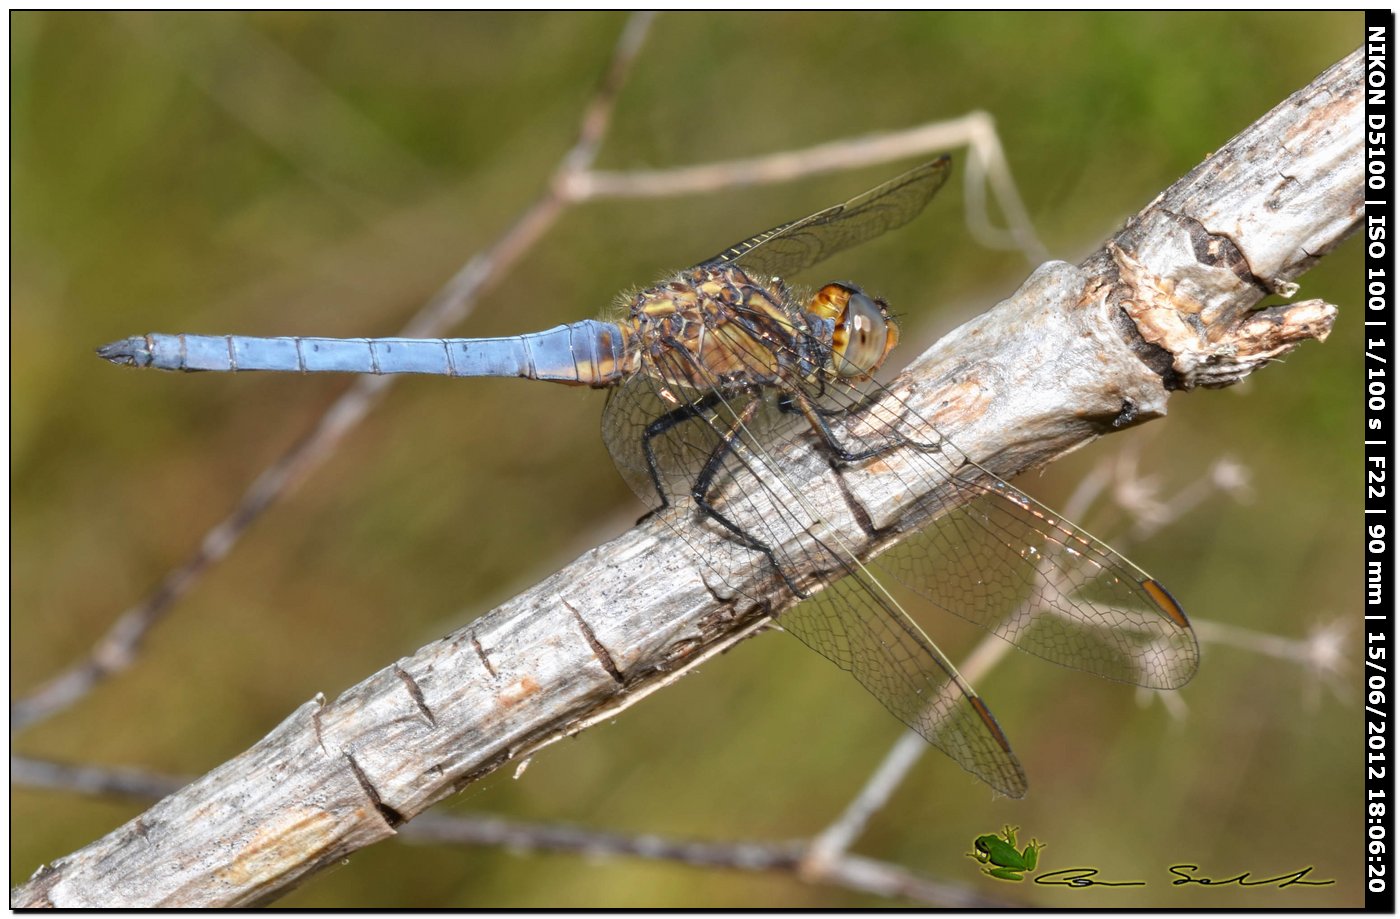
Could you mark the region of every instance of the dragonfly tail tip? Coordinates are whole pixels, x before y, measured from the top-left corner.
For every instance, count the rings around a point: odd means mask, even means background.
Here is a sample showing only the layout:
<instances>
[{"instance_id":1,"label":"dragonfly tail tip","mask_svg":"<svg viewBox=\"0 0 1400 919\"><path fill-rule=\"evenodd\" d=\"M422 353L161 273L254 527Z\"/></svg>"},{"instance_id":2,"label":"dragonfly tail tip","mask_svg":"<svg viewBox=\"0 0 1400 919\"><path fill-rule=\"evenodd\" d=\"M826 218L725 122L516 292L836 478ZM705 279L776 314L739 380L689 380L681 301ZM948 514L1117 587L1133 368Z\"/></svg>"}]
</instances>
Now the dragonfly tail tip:
<instances>
[{"instance_id":1,"label":"dragonfly tail tip","mask_svg":"<svg viewBox=\"0 0 1400 919\"><path fill-rule=\"evenodd\" d=\"M140 366L149 362L150 354L144 337L132 337L108 343L97 348L96 352L98 356L114 364L129 366Z\"/></svg>"}]
</instances>

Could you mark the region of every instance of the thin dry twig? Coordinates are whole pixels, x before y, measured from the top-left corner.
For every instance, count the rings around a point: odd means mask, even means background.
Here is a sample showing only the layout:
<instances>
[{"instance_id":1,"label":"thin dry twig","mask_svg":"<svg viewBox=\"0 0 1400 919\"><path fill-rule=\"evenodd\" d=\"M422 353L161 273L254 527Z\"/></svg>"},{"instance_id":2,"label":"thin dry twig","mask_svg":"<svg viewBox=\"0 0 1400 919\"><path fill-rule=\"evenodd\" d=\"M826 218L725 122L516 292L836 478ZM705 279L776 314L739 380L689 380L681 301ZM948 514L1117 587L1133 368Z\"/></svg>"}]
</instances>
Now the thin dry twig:
<instances>
[{"instance_id":1,"label":"thin dry twig","mask_svg":"<svg viewBox=\"0 0 1400 919\"><path fill-rule=\"evenodd\" d=\"M836 171L847 171L966 146L969 150L965 187L969 229L979 242L991 248L1019 249L1034 266L1051 255L1038 237L1016 187L991 115L977 110L959 118L925 124L898 131L875 133L767 155L669 169L616 171L581 171L571 176L570 195L580 201L607 198L644 198L699 194L740 187L773 184ZM988 216L986 189L988 183L1008 223L1006 230L993 226Z\"/></svg>"},{"instance_id":2,"label":"thin dry twig","mask_svg":"<svg viewBox=\"0 0 1400 919\"><path fill-rule=\"evenodd\" d=\"M804 876L824 877L845 854L864 831L869 822L885 805L929 747L921 735L910 729L901 734L860 790L838 817L815 837L805 855L803 867Z\"/></svg>"},{"instance_id":3,"label":"thin dry twig","mask_svg":"<svg viewBox=\"0 0 1400 919\"><path fill-rule=\"evenodd\" d=\"M139 768L120 768L68 763L22 756L10 756L10 776L12 785L40 789L69 792L92 796L127 798L142 800L159 799L174 792L189 783L190 779L166 775Z\"/></svg>"},{"instance_id":4,"label":"thin dry twig","mask_svg":"<svg viewBox=\"0 0 1400 919\"><path fill-rule=\"evenodd\" d=\"M407 842L500 847L508 850L570 852L586 857L621 856L667 861L703 868L776 873L847 890L953 908L983 908L1007 905L1003 902L984 897L966 886L935 880L889 862L844 854L828 862L819 874L806 870L808 842L800 841L778 842L743 841L721 842L678 839L651 834L638 835L607 832L565 825L550 825L481 817L451 817L428 815L414 822L403 834Z\"/></svg>"},{"instance_id":5,"label":"thin dry twig","mask_svg":"<svg viewBox=\"0 0 1400 919\"><path fill-rule=\"evenodd\" d=\"M1350 627L1346 619L1337 619L1317 624L1302 638L1291 638L1208 620L1196 622L1197 633L1202 642L1234 647L1277 660L1297 664L1311 677L1304 686L1315 705L1319 687L1325 685L1335 698L1344 699L1351 690L1351 685L1342 679L1352 670L1353 662L1348 653Z\"/></svg>"}]
</instances>

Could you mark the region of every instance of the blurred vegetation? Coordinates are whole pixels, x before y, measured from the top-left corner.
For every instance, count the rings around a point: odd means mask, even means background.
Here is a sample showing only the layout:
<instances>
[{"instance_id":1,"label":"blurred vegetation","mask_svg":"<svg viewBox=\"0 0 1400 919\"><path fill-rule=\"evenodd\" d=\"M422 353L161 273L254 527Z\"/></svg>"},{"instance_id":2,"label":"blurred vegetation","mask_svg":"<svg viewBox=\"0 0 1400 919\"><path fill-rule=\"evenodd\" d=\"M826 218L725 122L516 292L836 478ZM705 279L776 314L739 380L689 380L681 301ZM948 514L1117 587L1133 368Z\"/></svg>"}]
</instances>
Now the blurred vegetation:
<instances>
[{"instance_id":1,"label":"blurred vegetation","mask_svg":"<svg viewBox=\"0 0 1400 919\"><path fill-rule=\"evenodd\" d=\"M24 693L83 653L117 615L149 590L349 383L348 379L123 373L91 355L101 342L147 330L342 335L390 334L470 256L492 241L536 193L569 142L624 20L619 14L11 14L12 693ZM511 381L404 380L322 469L264 518L150 638L143 663L66 713L15 738L17 753L198 774L243 750L316 691L330 695L469 620L626 527L639 511L596 436L602 395ZM1359 13L833 14L662 15L622 97L600 167L669 166L771 152L983 110L993 113L1037 227L1056 256L1075 261L1206 155L1361 42ZM1238 648L1209 645L1178 719L1133 692L1017 654L980 687L1016 746L1033 783L1025 802L998 800L940 755L928 755L857 849L1019 903L1058 906L1353 906L1360 903L1360 733L1356 655L1341 697L1300 667ZM1169 418L1108 439L1020 485L1055 506L1098 460L1128 450L1168 495L1201 479L1217 456L1234 456L1252 472L1253 502L1214 499L1129 554L1167 583L1194 617L1295 638L1360 608L1360 248L1353 239L1302 280L1303 292L1341 305L1336 332L1233 390L1178 395ZM790 639L750 641L617 720L543 753L519 781L494 775L444 809L712 839L805 837L833 817L884 753L900 727L844 675ZM535 329L604 311L616 292L897 173L902 164L771 188L668 201L599 203L574 210L453 334L492 335ZM771 877L707 872L671 865L387 844L369 849L283 900L285 906L863 906L885 902ZM925 343L1015 289L1028 271L1021 255L977 248L964 227L957 193L945 193L921 222L839 259L831 274L863 279L915 322ZM144 807L18 788L12 796L12 882L119 825ZM973 838L1010 822L1047 843L1042 869L1084 864L1149 886L1083 891L997 884L964 856ZM1166 866L1189 860L1218 876L1280 874L1312 864L1328 888L1173 889ZM1125 535L1123 517L1105 510L1082 521L1111 542Z\"/></svg>"}]
</instances>

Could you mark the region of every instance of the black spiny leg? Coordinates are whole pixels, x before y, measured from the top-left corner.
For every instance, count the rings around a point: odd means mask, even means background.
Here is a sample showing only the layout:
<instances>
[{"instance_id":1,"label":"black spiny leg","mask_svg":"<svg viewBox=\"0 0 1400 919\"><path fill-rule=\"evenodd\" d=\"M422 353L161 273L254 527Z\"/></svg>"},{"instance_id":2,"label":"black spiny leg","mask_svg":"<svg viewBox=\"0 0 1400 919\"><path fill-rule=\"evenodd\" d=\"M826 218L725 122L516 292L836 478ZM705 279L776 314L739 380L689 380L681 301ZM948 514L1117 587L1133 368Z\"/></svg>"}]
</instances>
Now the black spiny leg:
<instances>
[{"instance_id":1,"label":"black spiny leg","mask_svg":"<svg viewBox=\"0 0 1400 919\"><path fill-rule=\"evenodd\" d=\"M806 400L810 404L814 412L823 417L829 417L844 416L852 412L852 408L846 406L831 408L823 408L815 403L810 396L806 396ZM780 411L790 414L801 414L802 410L794 404L795 398L791 393L786 393L777 400L777 404Z\"/></svg>"},{"instance_id":2,"label":"black spiny leg","mask_svg":"<svg viewBox=\"0 0 1400 919\"><path fill-rule=\"evenodd\" d=\"M746 547L763 554L782 578L790 591L799 598L804 598L808 595L799 589L778 561L771 547L753 537L728 518L708 501L708 494L727 456L733 453L735 443L761 406L761 397L753 396L722 436L720 442L708 458L692 488L692 497L700 508L710 517L729 531Z\"/></svg>"},{"instance_id":3,"label":"black spiny leg","mask_svg":"<svg viewBox=\"0 0 1400 919\"><path fill-rule=\"evenodd\" d=\"M799 413L805 417L812 428L826 443L842 463L858 462L886 453L903 446L926 446L912 442L897 433L893 433L887 443L857 452L847 450L837 439L826 419L827 414L814 404L808 396L797 390L784 395L780 405L783 411Z\"/></svg>"},{"instance_id":4,"label":"black spiny leg","mask_svg":"<svg viewBox=\"0 0 1400 919\"><path fill-rule=\"evenodd\" d=\"M652 440L678 425L703 414L719 403L721 397L718 392L712 391L697 401L683 405L655 419L647 425L642 436L643 450L649 474L660 500L660 505L638 519L639 523L671 505L662 482L658 465L652 446Z\"/></svg>"}]
</instances>

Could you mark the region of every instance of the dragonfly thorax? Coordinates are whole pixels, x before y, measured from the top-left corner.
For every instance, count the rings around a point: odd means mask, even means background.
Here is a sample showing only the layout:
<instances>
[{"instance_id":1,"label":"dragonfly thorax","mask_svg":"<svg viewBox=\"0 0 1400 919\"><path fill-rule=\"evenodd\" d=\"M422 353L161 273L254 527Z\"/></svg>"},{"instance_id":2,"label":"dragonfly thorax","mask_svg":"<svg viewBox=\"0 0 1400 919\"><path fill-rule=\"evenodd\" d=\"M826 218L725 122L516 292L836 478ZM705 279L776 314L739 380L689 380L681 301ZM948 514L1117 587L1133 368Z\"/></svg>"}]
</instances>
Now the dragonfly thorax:
<instances>
[{"instance_id":1,"label":"dragonfly thorax","mask_svg":"<svg viewBox=\"0 0 1400 919\"><path fill-rule=\"evenodd\" d=\"M834 317L807 312L795 304L786 287L776 278L761 283L733 264L706 264L684 271L668 281L636 294L630 306L627 334L634 368L671 384L699 390L721 387L726 389L759 388L795 378L808 379L824 371L831 365L834 337L840 324Z\"/></svg>"}]
</instances>

